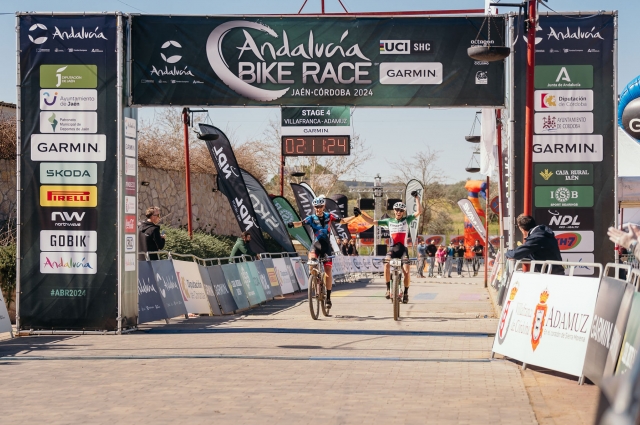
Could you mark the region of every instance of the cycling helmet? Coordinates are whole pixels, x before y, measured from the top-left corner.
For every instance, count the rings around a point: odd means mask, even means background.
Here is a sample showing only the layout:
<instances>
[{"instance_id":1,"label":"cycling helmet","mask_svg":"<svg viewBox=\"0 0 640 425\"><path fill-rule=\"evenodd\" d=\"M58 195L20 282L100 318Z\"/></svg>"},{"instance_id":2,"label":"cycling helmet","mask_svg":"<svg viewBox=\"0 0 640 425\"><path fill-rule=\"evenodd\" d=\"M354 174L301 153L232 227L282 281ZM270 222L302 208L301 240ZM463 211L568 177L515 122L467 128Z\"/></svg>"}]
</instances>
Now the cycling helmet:
<instances>
[{"instance_id":1,"label":"cycling helmet","mask_svg":"<svg viewBox=\"0 0 640 425\"><path fill-rule=\"evenodd\" d=\"M325 205L325 198L323 197L316 197L312 202L312 204L314 207L323 206Z\"/></svg>"},{"instance_id":2,"label":"cycling helmet","mask_svg":"<svg viewBox=\"0 0 640 425\"><path fill-rule=\"evenodd\" d=\"M393 206L394 211L396 209L406 210L406 205L404 203L400 202L396 202Z\"/></svg>"}]
</instances>

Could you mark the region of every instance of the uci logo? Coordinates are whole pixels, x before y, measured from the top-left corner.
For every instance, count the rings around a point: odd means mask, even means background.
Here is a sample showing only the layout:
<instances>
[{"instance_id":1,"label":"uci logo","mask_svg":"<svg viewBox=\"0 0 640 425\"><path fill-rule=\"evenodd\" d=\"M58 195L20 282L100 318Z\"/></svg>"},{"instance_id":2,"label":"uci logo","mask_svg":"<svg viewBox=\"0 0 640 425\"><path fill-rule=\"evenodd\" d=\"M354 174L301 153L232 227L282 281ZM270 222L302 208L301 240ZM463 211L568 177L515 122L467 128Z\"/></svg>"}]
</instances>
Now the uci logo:
<instances>
[{"instance_id":1,"label":"uci logo","mask_svg":"<svg viewBox=\"0 0 640 425\"><path fill-rule=\"evenodd\" d=\"M175 55L167 57L164 52L161 52L160 54L163 60L168 63L172 64L178 62L182 57L183 56L177 55ZM183 47L177 42L172 40L170 40L166 42L161 46L161 49L166 49L170 47L171 46L178 48L179 48Z\"/></svg>"},{"instance_id":2,"label":"uci logo","mask_svg":"<svg viewBox=\"0 0 640 425\"><path fill-rule=\"evenodd\" d=\"M380 54L410 54L410 40L380 40Z\"/></svg>"},{"instance_id":3,"label":"uci logo","mask_svg":"<svg viewBox=\"0 0 640 425\"><path fill-rule=\"evenodd\" d=\"M40 45L46 42L48 38L48 37L44 36L38 37L34 39L30 33L28 37L32 43ZM47 27L45 25L41 24L34 24L29 28L29 32L35 31L36 29L40 29L46 31L47 31Z\"/></svg>"}]
</instances>

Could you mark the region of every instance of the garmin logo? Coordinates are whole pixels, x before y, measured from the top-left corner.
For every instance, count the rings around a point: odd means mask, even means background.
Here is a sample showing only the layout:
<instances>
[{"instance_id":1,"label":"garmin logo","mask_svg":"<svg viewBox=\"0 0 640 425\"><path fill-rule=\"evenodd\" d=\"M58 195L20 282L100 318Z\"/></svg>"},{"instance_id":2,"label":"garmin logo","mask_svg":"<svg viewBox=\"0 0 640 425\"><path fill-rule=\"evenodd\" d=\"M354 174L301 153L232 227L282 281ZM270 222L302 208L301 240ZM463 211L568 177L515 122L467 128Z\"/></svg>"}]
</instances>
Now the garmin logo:
<instances>
[{"instance_id":1,"label":"garmin logo","mask_svg":"<svg viewBox=\"0 0 640 425\"><path fill-rule=\"evenodd\" d=\"M79 135L33 134L31 137L31 161L57 161L72 162L95 161L106 161L106 135L91 135L87 134Z\"/></svg>"}]
</instances>

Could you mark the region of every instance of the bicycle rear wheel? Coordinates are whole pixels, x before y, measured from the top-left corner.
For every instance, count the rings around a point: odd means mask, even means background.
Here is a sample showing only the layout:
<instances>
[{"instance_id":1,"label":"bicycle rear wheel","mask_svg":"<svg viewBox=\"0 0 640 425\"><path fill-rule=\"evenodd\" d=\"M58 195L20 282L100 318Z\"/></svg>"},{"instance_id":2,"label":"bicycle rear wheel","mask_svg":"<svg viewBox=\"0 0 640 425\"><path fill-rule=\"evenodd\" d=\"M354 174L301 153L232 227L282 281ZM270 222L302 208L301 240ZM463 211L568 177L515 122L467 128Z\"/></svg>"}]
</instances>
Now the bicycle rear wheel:
<instances>
[{"instance_id":1,"label":"bicycle rear wheel","mask_svg":"<svg viewBox=\"0 0 640 425\"><path fill-rule=\"evenodd\" d=\"M396 272L393 281L393 304L394 320L399 320L400 314L400 297L399 293L400 283L400 278L401 274Z\"/></svg>"},{"instance_id":2,"label":"bicycle rear wheel","mask_svg":"<svg viewBox=\"0 0 640 425\"><path fill-rule=\"evenodd\" d=\"M309 281L308 292L308 300L310 312L311 316L313 320L317 320L319 315L320 307L320 298L317 293L318 283L318 276L311 274Z\"/></svg>"}]
</instances>

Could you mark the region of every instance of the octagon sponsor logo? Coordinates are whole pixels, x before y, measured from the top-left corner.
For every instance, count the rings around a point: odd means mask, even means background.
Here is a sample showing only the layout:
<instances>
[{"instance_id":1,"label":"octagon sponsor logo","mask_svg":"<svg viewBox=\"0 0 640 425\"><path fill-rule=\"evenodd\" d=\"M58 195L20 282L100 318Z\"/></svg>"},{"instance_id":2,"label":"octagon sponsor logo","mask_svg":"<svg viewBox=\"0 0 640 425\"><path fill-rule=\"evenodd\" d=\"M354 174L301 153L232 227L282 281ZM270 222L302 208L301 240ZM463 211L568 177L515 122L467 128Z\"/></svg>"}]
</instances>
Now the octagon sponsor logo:
<instances>
[{"instance_id":1,"label":"octagon sponsor logo","mask_svg":"<svg viewBox=\"0 0 640 425\"><path fill-rule=\"evenodd\" d=\"M572 232L556 232L555 235L560 251L565 252L592 252L594 249L594 231L574 231Z\"/></svg>"}]
</instances>

